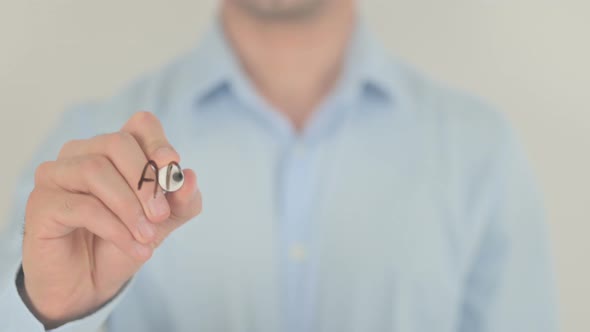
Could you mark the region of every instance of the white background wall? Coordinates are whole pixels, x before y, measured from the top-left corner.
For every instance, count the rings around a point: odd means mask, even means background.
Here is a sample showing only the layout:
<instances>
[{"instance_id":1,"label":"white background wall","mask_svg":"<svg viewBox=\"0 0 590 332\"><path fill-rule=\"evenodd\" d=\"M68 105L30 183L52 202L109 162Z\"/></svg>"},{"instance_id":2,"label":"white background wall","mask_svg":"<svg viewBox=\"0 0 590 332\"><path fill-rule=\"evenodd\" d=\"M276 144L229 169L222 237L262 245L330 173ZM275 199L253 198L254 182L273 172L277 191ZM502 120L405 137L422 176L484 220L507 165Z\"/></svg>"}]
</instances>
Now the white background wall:
<instances>
[{"instance_id":1,"label":"white background wall","mask_svg":"<svg viewBox=\"0 0 590 332\"><path fill-rule=\"evenodd\" d=\"M389 49L438 79L469 90L486 98L506 112L525 142L546 195L560 295L562 324L563 331L590 331L590 141L590 3L582 0L422 0L414 1L366 0L363 5L366 16ZM79 101L111 95L143 71L157 67L193 45L212 17L216 0L121 1L41 0L0 0L0 157L0 215L6 215L10 204L10 191L16 183L16 176L65 107Z\"/></svg>"}]
</instances>

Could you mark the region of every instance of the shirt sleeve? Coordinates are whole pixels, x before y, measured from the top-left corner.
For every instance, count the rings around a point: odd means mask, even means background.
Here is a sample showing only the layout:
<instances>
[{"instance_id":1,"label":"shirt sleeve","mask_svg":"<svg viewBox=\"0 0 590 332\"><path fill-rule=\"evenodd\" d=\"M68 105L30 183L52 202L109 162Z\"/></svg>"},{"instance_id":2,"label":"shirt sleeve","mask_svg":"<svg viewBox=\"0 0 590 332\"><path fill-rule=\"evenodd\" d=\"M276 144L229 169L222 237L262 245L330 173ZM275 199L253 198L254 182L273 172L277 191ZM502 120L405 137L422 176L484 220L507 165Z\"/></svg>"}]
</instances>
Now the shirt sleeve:
<instances>
[{"instance_id":1,"label":"shirt sleeve","mask_svg":"<svg viewBox=\"0 0 590 332\"><path fill-rule=\"evenodd\" d=\"M4 318L0 321L0 331L28 331L32 332L39 331L46 331L44 327L30 311L20 296L18 289L18 280L21 268L20 264L13 269L16 273L14 282L10 283L0 295L0 312L7 313ZM128 291L129 285L127 285L112 300L91 314L77 320L72 321L57 328L49 331L53 332L81 332L98 331L111 313Z\"/></svg>"},{"instance_id":2,"label":"shirt sleeve","mask_svg":"<svg viewBox=\"0 0 590 332\"><path fill-rule=\"evenodd\" d=\"M40 332L45 330L43 326L28 309L27 307L21 299L16 286L15 279L11 282L3 283L0 292L0 313L2 313L2 319L0 319L0 332L19 331L29 331L33 332L38 331ZM15 273L13 275L15 278L20 265L14 266L10 270Z\"/></svg>"},{"instance_id":3,"label":"shirt sleeve","mask_svg":"<svg viewBox=\"0 0 590 332\"><path fill-rule=\"evenodd\" d=\"M505 126L495 150L489 156L486 166L480 167L469 206L468 219L481 221L482 226L478 233L474 253L471 258L464 283L462 313L459 324L459 332L526 331L557 331L556 299L552 269L548 243L548 237L540 195L523 152L509 127Z\"/></svg>"}]
</instances>

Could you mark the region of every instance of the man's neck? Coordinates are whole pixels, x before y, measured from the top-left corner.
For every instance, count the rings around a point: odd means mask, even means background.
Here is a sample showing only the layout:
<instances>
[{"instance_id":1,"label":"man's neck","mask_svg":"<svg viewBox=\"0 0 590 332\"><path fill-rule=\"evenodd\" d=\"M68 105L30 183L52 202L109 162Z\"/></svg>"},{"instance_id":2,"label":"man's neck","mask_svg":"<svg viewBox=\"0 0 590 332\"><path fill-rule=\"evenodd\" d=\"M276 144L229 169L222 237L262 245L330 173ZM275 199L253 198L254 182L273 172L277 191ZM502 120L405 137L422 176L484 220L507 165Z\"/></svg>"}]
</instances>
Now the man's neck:
<instances>
[{"instance_id":1,"label":"man's neck","mask_svg":"<svg viewBox=\"0 0 590 332\"><path fill-rule=\"evenodd\" d=\"M260 94L278 111L290 119L296 129L301 130L315 109L328 94L339 78L342 68L348 43L354 26L355 10L353 1L333 1L327 3L317 15L297 21L268 21L255 18L240 8L227 2L222 8L222 19L225 32L244 69Z\"/></svg>"}]
</instances>

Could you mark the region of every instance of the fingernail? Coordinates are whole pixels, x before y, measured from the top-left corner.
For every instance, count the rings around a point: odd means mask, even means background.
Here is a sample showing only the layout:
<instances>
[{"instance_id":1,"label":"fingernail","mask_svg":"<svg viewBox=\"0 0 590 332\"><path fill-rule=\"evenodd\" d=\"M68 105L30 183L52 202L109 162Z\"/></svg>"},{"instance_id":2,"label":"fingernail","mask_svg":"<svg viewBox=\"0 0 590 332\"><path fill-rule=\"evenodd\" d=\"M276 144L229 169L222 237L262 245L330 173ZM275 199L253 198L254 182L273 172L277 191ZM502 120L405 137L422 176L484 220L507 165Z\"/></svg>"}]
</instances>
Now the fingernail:
<instances>
[{"instance_id":1,"label":"fingernail","mask_svg":"<svg viewBox=\"0 0 590 332\"><path fill-rule=\"evenodd\" d=\"M147 258L151 255L152 249L148 246L139 243L135 243L135 250L137 254L139 257L144 259Z\"/></svg>"},{"instance_id":2,"label":"fingernail","mask_svg":"<svg viewBox=\"0 0 590 332\"><path fill-rule=\"evenodd\" d=\"M155 226L149 222L146 218L142 216L139 220L138 225L138 230L144 240L149 241L154 237L155 233Z\"/></svg>"},{"instance_id":3,"label":"fingernail","mask_svg":"<svg viewBox=\"0 0 590 332\"><path fill-rule=\"evenodd\" d=\"M148 207L152 216L156 218L157 218L168 215L169 213L169 206L167 201L163 194L160 191L156 196L155 198L151 198L149 202L148 203Z\"/></svg>"}]
</instances>

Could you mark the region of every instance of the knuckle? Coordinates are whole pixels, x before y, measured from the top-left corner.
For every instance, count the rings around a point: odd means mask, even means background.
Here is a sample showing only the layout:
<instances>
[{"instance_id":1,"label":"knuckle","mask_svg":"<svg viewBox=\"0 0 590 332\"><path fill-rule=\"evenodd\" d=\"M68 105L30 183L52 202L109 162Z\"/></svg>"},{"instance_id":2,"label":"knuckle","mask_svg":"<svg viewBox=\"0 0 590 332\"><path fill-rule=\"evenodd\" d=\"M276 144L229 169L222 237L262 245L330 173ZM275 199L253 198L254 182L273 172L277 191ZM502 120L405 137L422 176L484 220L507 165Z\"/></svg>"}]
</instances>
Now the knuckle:
<instances>
[{"instance_id":1,"label":"knuckle","mask_svg":"<svg viewBox=\"0 0 590 332\"><path fill-rule=\"evenodd\" d=\"M129 146L136 143L135 139L130 133L124 132L113 133L108 135L107 140L107 147L106 147L109 152L115 153L122 150L120 149L123 147Z\"/></svg>"},{"instance_id":2,"label":"knuckle","mask_svg":"<svg viewBox=\"0 0 590 332\"><path fill-rule=\"evenodd\" d=\"M44 182L44 179L50 174L50 170L53 166L55 162L49 161L40 164L36 169L34 175L34 181L35 185L39 185Z\"/></svg>"},{"instance_id":3,"label":"knuckle","mask_svg":"<svg viewBox=\"0 0 590 332\"><path fill-rule=\"evenodd\" d=\"M82 159L80 167L85 174L89 175L93 175L100 174L104 172L111 167L110 161L102 156L92 155Z\"/></svg>"},{"instance_id":4,"label":"knuckle","mask_svg":"<svg viewBox=\"0 0 590 332\"><path fill-rule=\"evenodd\" d=\"M80 144L81 140L70 140L64 144L60 150L58 155L58 159L68 155L75 151L77 147Z\"/></svg>"},{"instance_id":5,"label":"knuckle","mask_svg":"<svg viewBox=\"0 0 590 332\"><path fill-rule=\"evenodd\" d=\"M155 124L159 126L160 122L156 116L150 112L145 111L141 111L136 113L131 117L130 122L137 126L149 125L153 125Z\"/></svg>"},{"instance_id":6,"label":"knuckle","mask_svg":"<svg viewBox=\"0 0 590 332\"><path fill-rule=\"evenodd\" d=\"M41 194L41 190L34 188L31 192L28 197L27 205L31 205L35 203L36 201L40 199Z\"/></svg>"},{"instance_id":7,"label":"knuckle","mask_svg":"<svg viewBox=\"0 0 590 332\"><path fill-rule=\"evenodd\" d=\"M65 195L58 200L59 203L55 204L52 210L51 215L51 219L56 220L68 220L85 208L82 205L83 203L73 195Z\"/></svg>"},{"instance_id":8,"label":"knuckle","mask_svg":"<svg viewBox=\"0 0 590 332\"><path fill-rule=\"evenodd\" d=\"M75 211L76 207L80 208L80 204L73 201L73 199L66 197L62 202L61 209L62 213L66 215L70 215L71 214Z\"/></svg>"}]
</instances>

